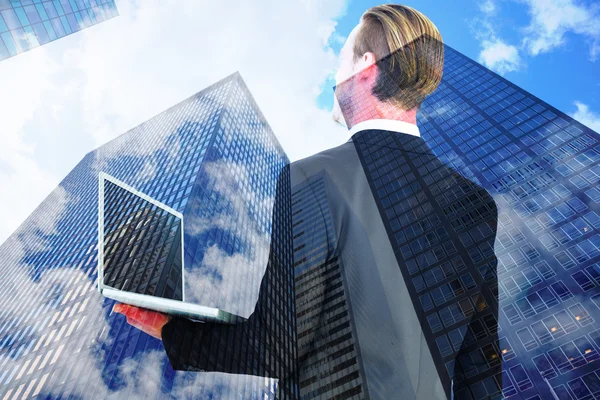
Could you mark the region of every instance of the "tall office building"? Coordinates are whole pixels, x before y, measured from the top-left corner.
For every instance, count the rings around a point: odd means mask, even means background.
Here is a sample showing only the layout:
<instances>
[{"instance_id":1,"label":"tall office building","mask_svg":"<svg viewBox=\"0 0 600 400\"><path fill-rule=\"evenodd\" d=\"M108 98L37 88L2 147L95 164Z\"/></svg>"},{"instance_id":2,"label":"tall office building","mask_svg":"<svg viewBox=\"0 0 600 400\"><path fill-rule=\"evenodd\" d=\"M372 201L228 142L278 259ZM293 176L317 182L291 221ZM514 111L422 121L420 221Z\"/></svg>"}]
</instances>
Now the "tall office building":
<instances>
[{"instance_id":1,"label":"tall office building","mask_svg":"<svg viewBox=\"0 0 600 400\"><path fill-rule=\"evenodd\" d=\"M477 399L498 398L497 383L502 382L504 396L519 399L600 399L600 184L600 147L598 134L546 103L446 45L444 74L440 86L422 105L417 119L422 135L436 156L467 178L483 186L495 199L499 212L498 228L494 250L499 260L497 270L499 318L498 339L488 351L481 349L480 359L491 366L502 356L502 377L483 376L461 396ZM433 320L442 322L430 347L436 346L448 364L455 354L452 319L446 319L444 307L435 307L429 312ZM445 280L433 264L424 274L416 271L413 283L419 292L428 292ZM485 250L472 245L474 257L485 257ZM469 246L479 238L460 237ZM482 324L479 334L483 337L490 333ZM429 184L434 185L436 176L432 172ZM478 277L495 281L496 276ZM418 167L425 173L427 166Z\"/></svg>"},{"instance_id":2,"label":"tall office building","mask_svg":"<svg viewBox=\"0 0 600 400\"><path fill-rule=\"evenodd\" d=\"M0 0L0 60L5 59L73 33L118 15L117 9L114 0Z\"/></svg>"},{"instance_id":3,"label":"tall office building","mask_svg":"<svg viewBox=\"0 0 600 400\"><path fill-rule=\"evenodd\" d=\"M329 399L369 398L364 383L365 378L363 362L352 316L351 306L347 293L348 287L346 273L339 257L329 253L336 245L337 238L327 232L334 232L325 183L329 176L323 171L292 187L292 200L294 263L298 349L300 399L322 398ZM313 340L308 340L313 330L317 331ZM326 348L332 352L323 358ZM349 383L351 387L342 389L343 385ZM319 290L326 285L327 291Z\"/></svg>"},{"instance_id":4,"label":"tall office building","mask_svg":"<svg viewBox=\"0 0 600 400\"><path fill-rule=\"evenodd\" d=\"M187 396L273 398L277 383L259 368L281 368L280 363L292 364L296 355L295 311L291 243L291 232L281 231L290 225L289 176L282 175L282 186L288 193L280 193L283 227L272 227L272 210L279 174L289 161L238 73L234 73L88 154L0 248L0 374L0 399L27 398L128 398L135 396L154 398L181 398ZM281 241L271 245L281 262L266 278L269 303L264 305L270 328L276 329L278 355L270 355L261 340L264 328L252 333L255 338L220 337L210 344L211 351L202 355L216 371L232 362L246 366L249 375L173 371L161 342L128 324L123 315L111 312L115 302L102 296L97 289L99 172L107 174L184 215L184 268L203 272L193 281L202 287L196 298L199 303L247 317L253 311L269 251L270 232L273 228ZM138 199L107 183L105 189L105 226L107 259L131 261L131 271L142 262L153 266L147 283L133 282L137 290L177 296L181 289L174 284L158 287L157 275L169 276L179 262L176 257L180 225L172 216L140 204ZM282 398L298 398L298 383L291 377L278 389ZM122 286L135 276L127 274L106 277ZM223 356L223 349L235 349L235 360Z\"/></svg>"}]
</instances>

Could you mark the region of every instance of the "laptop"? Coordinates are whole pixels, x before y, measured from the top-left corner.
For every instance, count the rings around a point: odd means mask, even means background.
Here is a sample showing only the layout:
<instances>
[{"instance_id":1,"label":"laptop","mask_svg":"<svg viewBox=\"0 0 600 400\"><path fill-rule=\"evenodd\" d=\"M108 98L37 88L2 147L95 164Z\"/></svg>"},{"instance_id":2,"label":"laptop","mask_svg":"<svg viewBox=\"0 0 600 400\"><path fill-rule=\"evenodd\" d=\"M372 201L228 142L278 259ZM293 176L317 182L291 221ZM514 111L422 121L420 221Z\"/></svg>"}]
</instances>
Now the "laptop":
<instances>
[{"instance_id":1,"label":"laptop","mask_svg":"<svg viewBox=\"0 0 600 400\"><path fill-rule=\"evenodd\" d=\"M98 232L98 290L105 297L124 303L173 315L180 316L196 320L227 323L238 323L247 319L216 308L204 306L186 301L184 257L184 220L182 214L106 173L99 172Z\"/></svg>"}]
</instances>

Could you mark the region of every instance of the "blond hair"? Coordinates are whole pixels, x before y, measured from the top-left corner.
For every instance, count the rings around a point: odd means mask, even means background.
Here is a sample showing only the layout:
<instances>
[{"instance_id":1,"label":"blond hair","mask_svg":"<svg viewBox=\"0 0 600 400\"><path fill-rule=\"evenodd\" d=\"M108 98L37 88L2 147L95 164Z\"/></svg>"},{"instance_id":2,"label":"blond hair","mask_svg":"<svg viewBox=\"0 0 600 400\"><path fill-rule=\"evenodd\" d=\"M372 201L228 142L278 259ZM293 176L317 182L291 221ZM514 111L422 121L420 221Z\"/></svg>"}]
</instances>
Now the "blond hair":
<instances>
[{"instance_id":1,"label":"blond hair","mask_svg":"<svg viewBox=\"0 0 600 400\"><path fill-rule=\"evenodd\" d=\"M408 6L392 4L385 4L370 8L361 17L362 25L356 37L353 50L355 62L367 52L373 52L380 72L372 93L381 101L387 101L407 110L420 106L423 100L437 88L442 78L444 59L444 49L441 34L433 22L420 12Z\"/></svg>"}]
</instances>

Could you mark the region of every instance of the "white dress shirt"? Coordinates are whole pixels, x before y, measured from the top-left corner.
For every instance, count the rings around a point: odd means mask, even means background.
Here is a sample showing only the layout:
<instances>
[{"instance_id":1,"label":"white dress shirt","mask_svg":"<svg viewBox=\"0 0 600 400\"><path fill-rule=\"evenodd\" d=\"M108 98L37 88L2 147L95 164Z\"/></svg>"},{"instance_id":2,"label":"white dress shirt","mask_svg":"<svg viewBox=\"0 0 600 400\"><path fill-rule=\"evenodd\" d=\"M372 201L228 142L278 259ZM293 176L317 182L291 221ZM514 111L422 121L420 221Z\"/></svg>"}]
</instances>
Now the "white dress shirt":
<instances>
[{"instance_id":1,"label":"white dress shirt","mask_svg":"<svg viewBox=\"0 0 600 400\"><path fill-rule=\"evenodd\" d=\"M420 136L420 132L417 125L407 122L398 120L386 119L371 119L355 124L348 132L349 139L356 133L363 130L374 129L379 129L392 131L409 134L409 135Z\"/></svg>"}]
</instances>

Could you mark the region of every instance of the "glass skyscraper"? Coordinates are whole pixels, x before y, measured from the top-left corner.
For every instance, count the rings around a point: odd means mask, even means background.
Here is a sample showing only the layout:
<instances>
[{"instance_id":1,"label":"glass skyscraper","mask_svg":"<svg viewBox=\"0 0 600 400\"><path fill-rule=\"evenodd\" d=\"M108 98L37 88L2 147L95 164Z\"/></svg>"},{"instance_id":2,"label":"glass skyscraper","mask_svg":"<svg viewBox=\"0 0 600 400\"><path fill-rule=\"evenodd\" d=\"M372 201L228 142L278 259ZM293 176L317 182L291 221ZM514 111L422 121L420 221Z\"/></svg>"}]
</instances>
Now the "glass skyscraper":
<instances>
[{"instance_id":1,"label":"glass skyscraper","mask_svg":"<svg viewBox=\"0 0 600 400\"><path fill-rule=\"evenodd\" d=\"M326 233L332 230L332 219L328 211L330 207L324 183L329 177L324 171L292 187L292 199L294 263L298 349L300 399L325 398L365 398L364 373L363 360L361 356L347 293L346 273L338 256L328 259L328 250L336 247L337 239L333 233L330 238ZM317 328L316 339L310 342L307 335ZM323 359L323 348L337 349ZM352 387L345 391L338 388L347 383L353 383ZM317 288L328 285L325 294ZM325 210L323 215L315 210Z\"/></svg>"},{"instance_id":2,"label":"glass skyscraper","mask_svg":"<svg viewBox=\"0 0 600 400\"><path fill-rule=\"evenodd\" d=\"M478 399L500 398L496 383L502 382L504 396L517 399L599 399L600 395L600 148L598 134L546 103L446 45L444 74L440 86L422 105L417 118L421 133L437 157L468 179L481 185L493 196L499 211L498 228L494 250L498 259L497 276L498 307L498 339L488 351L482 348L480 357L491 365L502 356L502 377L484 377L461 396ZM443 310L436 307L431 312L444 321L434 340L445 360L451 360L454 354L452 324L444 319ZM434 268L414 279L414 285L434 288L440 279ZM479 238L468 235L459 239L468 246ZM485 257L485 249L473 249L473 256ZM496 277L481 275L481 279L496 282ZM480 335L486 336L486 328L482 325Z\"/></svg>"},{"instance_id":3,"label":"glass skyscraper","mask_svg":"<svg viewBox=\"0 0 600 400\"><path fill-rule=\"evenodd\" d=\"M280 266L289 266L289 270L274 270L266 277L270 328L277 329L277 360L292 365L297 357L291 241L290 220L290 205L280 193L282 218L286 226L272 227L272 210L279 174L289 161L240 76L236 72L87 154L54 190L0 248L0 399L27 398L179 398L190 396L273 398L278 388L283 398L298 398L297 382L291 378L279 389L276 380L262 374L239 375L214 372L173 371L161 342L126 323L125 317L111 310L115 302L102 296L97 289L99 172L104 172L183 215L185 251L183 267L199 272L188 284L202 286L195 299L200 305L213 306L246 318L252 312L268 256L272 228L276 237L285 239L275 247ZM117 285L134 285L139 292L177 297L181 290L174 282L162 279L181 272L176 252L181 225L174 217L145 206L118 186L105 184L105 224L107 261L124 259L134 271L141 264L156 265L145 283L127 281L136 275L110 275L105 278ZM222 336L210 344L210 354L202 354L214 368L232 359L223 357L223 349L236 349L235 363L247 364L248 372L262 368L269 354L260 339L265 332L253 332L255 339ZM283 187L289 191L289 178L282 177ZM130 223L122 225L125 216Z\"/></svg>"},{"instance_id":4,"label":"glass skyscraper","mask_svg":"<svg viewBox=\"0 0 600 400\"><path fill-rule=\"evenodd\" d=\"M0 60L5 59L73 33L118 15L117 9L114 0L0 0Z\"/></svg>"}]
</instances>

